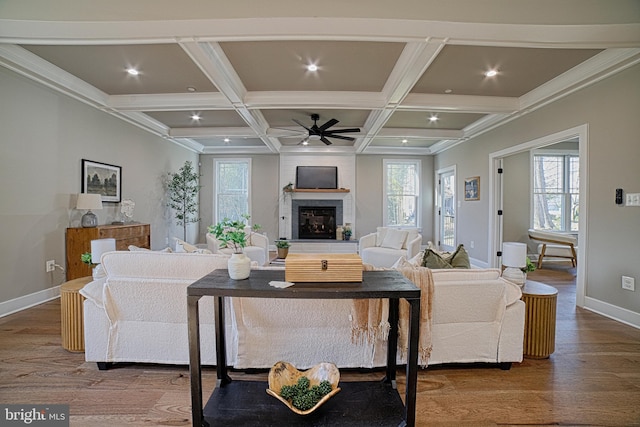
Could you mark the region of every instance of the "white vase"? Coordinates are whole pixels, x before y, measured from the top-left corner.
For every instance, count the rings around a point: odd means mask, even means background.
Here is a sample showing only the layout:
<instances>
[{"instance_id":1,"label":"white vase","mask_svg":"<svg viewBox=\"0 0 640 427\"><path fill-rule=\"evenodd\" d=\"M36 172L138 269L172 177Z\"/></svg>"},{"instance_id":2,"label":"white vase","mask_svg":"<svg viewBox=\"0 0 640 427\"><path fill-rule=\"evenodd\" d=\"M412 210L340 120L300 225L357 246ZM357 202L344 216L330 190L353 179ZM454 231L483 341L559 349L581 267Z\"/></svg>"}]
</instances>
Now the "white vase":
<instances>
[{"instance_id":1,"label":"white vase","mask_svg":"<svg viewBox=\"0 0 640 427\"><path fill-rule=\"evenodd\" d=\"M230 278L236 280L242 280L248 278L250 274L251 264L251 259L243 253L233 253L230 258L228 262L228 270Z\"/></svg>"}]
</instances>

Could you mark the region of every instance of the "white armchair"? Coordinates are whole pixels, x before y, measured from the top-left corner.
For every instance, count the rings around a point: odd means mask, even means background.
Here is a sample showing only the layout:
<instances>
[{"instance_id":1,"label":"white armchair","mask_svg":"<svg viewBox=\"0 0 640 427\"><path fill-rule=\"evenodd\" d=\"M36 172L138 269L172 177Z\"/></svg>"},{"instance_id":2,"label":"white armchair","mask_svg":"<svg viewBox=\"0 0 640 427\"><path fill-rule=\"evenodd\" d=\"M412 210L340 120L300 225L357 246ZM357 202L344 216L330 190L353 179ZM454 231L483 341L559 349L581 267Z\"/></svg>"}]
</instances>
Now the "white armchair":
<instances>
[{"instance_id":1,"label":"white armchair","mask_svg":"<svg viewBox=\"0 0 640 427\"><path fill-rule=\"evenodd\" d=\"M377 232L368 234L359 238L359 254L363 262L373 265L376 267L387 268L391 267L403 256L408 260L417 255L421 249L422 237L419 233L419 229L400 229L385 227L378 227Z\"/></svg>"},{"instance_id":2,"label":"white armchair","mask_svg":"<svg viewBox=\"0 0 640 427\"><path fill-rule=\"evenodd\" d=\"M257 262L259 266L267 265L269 261L269 245L268 236L254 232L253 232L250 227L246 227L245 232L247 236L246 245L243 252L253 261ZM207 248L213 253L221 253L229 255L233 252L231 249L225 248L220 248L221 242L211 233L206 233Z\"/></svg>"}]
</instances>

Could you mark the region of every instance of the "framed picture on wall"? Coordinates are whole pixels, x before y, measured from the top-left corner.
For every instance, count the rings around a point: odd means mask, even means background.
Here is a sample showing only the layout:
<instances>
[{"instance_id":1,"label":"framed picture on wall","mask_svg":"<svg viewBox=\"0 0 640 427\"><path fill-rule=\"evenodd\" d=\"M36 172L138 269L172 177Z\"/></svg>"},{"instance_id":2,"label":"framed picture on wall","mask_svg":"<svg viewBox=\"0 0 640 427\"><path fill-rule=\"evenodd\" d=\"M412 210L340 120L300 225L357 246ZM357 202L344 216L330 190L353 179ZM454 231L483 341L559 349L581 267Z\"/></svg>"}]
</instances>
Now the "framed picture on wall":
<instances>
[{"instance_id":1,"label":"framed picture on wall","mask_svg":"<svg viewBox=\"0 0 640 427\"><path fill-rule=\"evenodd\" d=\"M480 176L473 177L467 178L464 181L465 201L469 201L480 200Z\"/></svg>"},{"instance_id":2,"label":"framed picture on wall","mask_svg":"<svg viewBox=\"0 0 640 427\"><path fill-rule=\"evenodd\" d=\"M95 194L101 194L103 202L110 202L119 203L121 200L121 190L122 184L121 167L113 165L82 159L82 193Z\"/></svg>"}]
</instances>

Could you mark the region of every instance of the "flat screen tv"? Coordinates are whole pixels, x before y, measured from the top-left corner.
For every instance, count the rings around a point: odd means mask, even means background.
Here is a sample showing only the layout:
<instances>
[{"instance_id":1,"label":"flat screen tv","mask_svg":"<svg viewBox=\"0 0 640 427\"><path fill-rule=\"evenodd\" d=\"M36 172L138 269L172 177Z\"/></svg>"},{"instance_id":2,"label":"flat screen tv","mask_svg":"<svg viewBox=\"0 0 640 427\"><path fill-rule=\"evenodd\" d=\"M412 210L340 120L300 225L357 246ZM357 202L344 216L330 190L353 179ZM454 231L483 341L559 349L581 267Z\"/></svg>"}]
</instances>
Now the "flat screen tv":
<instances>
[{"instance_id":1,"label":"flat screen tv","mask_svg":"<svg viewBox=\"0 0 640 427\"><path fill-rule=\"evenodd\" d=\"M338 189L338 175L336 166L297 166L296 171L296 188L301 189Z\"/></svg>"}]
</instances>

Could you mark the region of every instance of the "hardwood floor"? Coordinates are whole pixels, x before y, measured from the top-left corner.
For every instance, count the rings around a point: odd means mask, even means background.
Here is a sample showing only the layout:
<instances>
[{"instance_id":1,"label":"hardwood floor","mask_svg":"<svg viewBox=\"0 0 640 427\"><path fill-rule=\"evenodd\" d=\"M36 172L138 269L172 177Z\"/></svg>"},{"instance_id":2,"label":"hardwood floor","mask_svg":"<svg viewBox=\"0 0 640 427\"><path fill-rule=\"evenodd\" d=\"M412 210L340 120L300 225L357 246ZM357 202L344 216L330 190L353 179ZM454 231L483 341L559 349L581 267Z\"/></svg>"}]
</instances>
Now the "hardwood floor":
<instances>
[{"instance_id":1,"label":"hardwood floor","mask_svg":"<svg viewBox=\"0 0 640 427\"><path fill-rule=\"evenodd\" d=\"M550 284L559 290L557 320L556 349L549 359L539 360L526 359L506 372L492 366L433 366L419 373L417 404L417 419L420 426L563 425L624 426L640 425L640 330L575 307L575 279L573 269L549 264L529 275L530 279ZM0 403L70 404L71 426L173 426L190 425L190 395L188 367L180 366L122 364L108 371L98 371L95 363L84 363L84 353L69 353L61 347L60 328L60 303L56 300L0 319ZM205 400L215 385L215 370L207 368L203 372ZM341 376L343 381L362 377L379 378L381 373L346 372ZM232 377L265 378L266 374L248 374L233 372ZM399 372L399 390L404 393L403 373Z\"/></svg>"}]
</instances>

